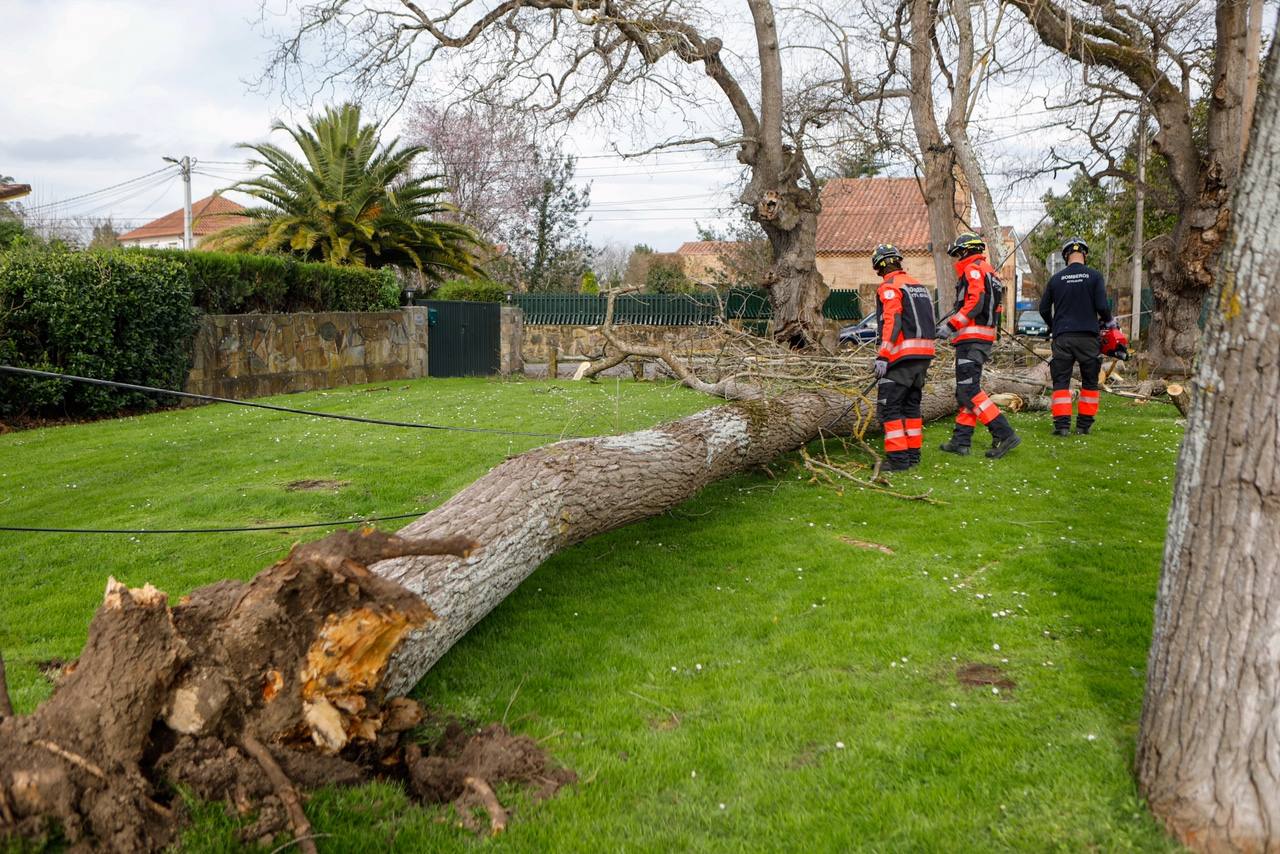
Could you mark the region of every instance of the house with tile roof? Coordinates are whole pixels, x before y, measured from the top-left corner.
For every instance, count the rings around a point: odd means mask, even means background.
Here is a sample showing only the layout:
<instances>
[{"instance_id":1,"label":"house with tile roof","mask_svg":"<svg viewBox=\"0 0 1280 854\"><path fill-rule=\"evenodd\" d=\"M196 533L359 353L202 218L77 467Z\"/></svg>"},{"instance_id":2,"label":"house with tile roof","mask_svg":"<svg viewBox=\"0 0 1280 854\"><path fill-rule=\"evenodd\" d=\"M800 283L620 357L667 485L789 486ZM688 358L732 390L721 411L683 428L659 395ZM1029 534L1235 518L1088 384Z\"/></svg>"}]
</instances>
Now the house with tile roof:
<instances>
[{"instance_id":1,"label":"house with tile roof","mask_svg":"<svg viewBox=\"0 0 1280 854\"><path fill-rule=\"evenodd\" d=\"M675 253L686 276L695 281L718 281L728 274L728 259L741 249L741 245L735 241L718 241L701 240L684 242Z\"/></svg>"},{"instance_id":2,"label":"house with tile roof","mask_svg":"<svg viewBox=\"0 0 1280 854\"><path fill-rule=\"evenodd\" d=\"M244 207L231 200L219 195L213 195L192 203L192 239L197 243L203 238L227 228L249 222L248 218L242 215ZM120 236L118 240L121 246L147 248L183 248L183 210L180 208Z\"/></svg>"},{"instance_id":3,"label":"house with tile roof","mask_svg":"<svg viewBox=\"0 0 1280 854\"><path fill-rule=\"evenodd\" d=\"M916 178L871 177L828 180L821 190L822 208L818 218L816 241L816 265L831 290L858 290L864 307L874 305L874 290L879 281L870 264L871 253L879 243L892 243L904 254L904 268L933 291L937 286L927 209L920 184ZM721 260L735 245L711 241L688 242L679 250L688 270L691 264L713 269ZM1007 259L1001 271L1009 304L1005 313L1011 318L1016 289L1030 270L1020 249L1018 258ZM1018 241L1013 228L1004 227L1005 252L1009 254ZM943 283L942 304L950 308L953 282Z\"/></svg>"}]
</instances>

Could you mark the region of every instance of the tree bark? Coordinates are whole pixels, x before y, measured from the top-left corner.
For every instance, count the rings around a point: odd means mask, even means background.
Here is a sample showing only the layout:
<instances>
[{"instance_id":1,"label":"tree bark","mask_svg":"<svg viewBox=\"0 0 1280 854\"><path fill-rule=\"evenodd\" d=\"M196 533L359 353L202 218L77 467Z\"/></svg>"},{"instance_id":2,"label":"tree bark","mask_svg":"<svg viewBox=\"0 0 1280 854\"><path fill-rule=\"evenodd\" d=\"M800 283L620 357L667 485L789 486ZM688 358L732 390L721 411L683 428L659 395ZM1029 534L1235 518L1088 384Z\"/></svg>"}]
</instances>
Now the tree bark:
<instances>
[{"instance_id":1,"label":"tree bark","mask_svg":"<svg viewBox=\"0 0 1280 854\"><path fill-rule=\"evenodd\" d=\"M935 115L932 91L933 81L933 48L930 36L936 10L935 0L911 0L910 10L911 80L910 109L923 167L923 195L926 203L936 278L940 292L944 283L953 281L954 273L945 249L954 236L959 222L956 209L955 159L951 146L944 140Z\"/></svg>"},{"instance_id":2,"label":"tree bark","mask_svg":"<svg viewBox=\"0 0 1280 854\"><path fill-rule=\"evenodd\" d=\"M767 220L758 214L755 218L761 224L769 239L773 252L773 259L766 282L771 302L775 340L794 349L801 349L820 342L825 325L822 309L830 292L816 266L816 233L819 204L817 198L802 188L794 187L785 194L783 204L788 210Z\"/></svg>"},{"instance_id":3,"label":"tree bark","mask_svg":"<svg viewBox=\"0 0 1280 854\"><path fill-rule=\"evenodd\" d=\"M1280 329L1280 146L1280 57L1273 47L1267 66L1252 142L1236 199L1237 220L1194 382L1189 428L1181 450L1158 598L1136 762L1139 786L1154 813L1187 845L1201 851L1280 851Z\"/></svg>"},{"instance_id":4,"label":"tree bark","mask_svg":"<svg viewBox=\"0 0 1280 854\"><path fill-rule=\"evenodd\" d=\"M1163 70L1164 57L1150 40L1146 22L1130 16L1134 10L1108 6L1105 25L1074 19L1067 6L1050 0L1010 0L1030 21L1044 44L1088 66L1103 66L1124 75L1148 104L1159 128L1151 144L1166 160L1178 203L1178 222L1168 240L1151 242L1149 266L1154 306L1148 353L1156 373L1189 374L1200 337L1197 325L1204 298L1216 282L1218 260L1231 224L1231 201L1240 167L1248 81L1248 3L1240 0L1217 0L1215 23L1216 42L1207 124L1207 143L1202 151L1195 138L1191 113L1193 94L1188 85L1178 86Z\"/></svg>"},{"instance_id":5,"label":"tree bark","mask_svg":"<svg viewBox=\"0 0 1280 854\"><path fill-rule=\"evenodd\" d=\"M775 340L797 350L820 344L825 326L821 312L829 291L816 267L816 228L820 205L816 188L802 188L798 181L805 167L804 151L783 146L784 78L777 27L771 0L747 0L754 26L760 71L759 123L755 140L742 145L739 159L751 167L751 180L739 200L752 208L751 217L763 227L774 253L766 284L770 296ZM744 137L750 133L744 124Z\"/></svg>"}]
</instances>

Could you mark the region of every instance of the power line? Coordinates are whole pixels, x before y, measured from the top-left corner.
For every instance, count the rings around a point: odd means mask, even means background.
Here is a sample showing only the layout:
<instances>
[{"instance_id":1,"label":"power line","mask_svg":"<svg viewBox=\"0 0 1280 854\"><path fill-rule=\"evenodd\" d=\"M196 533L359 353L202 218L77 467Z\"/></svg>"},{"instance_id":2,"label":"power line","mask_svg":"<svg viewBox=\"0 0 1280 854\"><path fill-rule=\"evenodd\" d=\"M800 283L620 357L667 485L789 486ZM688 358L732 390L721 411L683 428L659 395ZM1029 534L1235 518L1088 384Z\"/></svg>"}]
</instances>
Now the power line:
<instances>
[{"instance_id":1,"label":"power line","mask_svg":"<svg viewBox=\"0 0 1280 854\"><path fill-rule=\"evenodd\" d=\"M416 511L408 513L381 516L361 517L323 522L284 524L253 526L151 529L79 528L67 528L24 526L0 526L0 531L15 532L69 534L116 534L139 535L168 534L202 534L265 531L331 527L359 522L371 522L415 518L427 511Z\"/></svg>"},{"instance_id":2,"label":"power line","mask_svg":"<svg viewBox=\"0 0 1280 854\"><path fill-rule=\"evenodd\" d=\"M134 183L174 168L170 165L107 187L59 200L34 205L24 206L24 211L33 211L51 207L57 207L75 201L99 195Z\"/></svg>"},{"instance_id":3,"label":"power line","mask_svg":"<svg viewBox=\"0 0 1280 854\"><path fill-rule=\"evenodd\" d=\"M518 431L494 428L454 426L388 420L293 408L251 401L233 399L73 375L5 365L0 365L0 372L51 379L79 382L89 384L228 404L315 417L386 426L472 433L547 438L581 438L564 436L559 434Z\"/></svg>"}]
</instances>

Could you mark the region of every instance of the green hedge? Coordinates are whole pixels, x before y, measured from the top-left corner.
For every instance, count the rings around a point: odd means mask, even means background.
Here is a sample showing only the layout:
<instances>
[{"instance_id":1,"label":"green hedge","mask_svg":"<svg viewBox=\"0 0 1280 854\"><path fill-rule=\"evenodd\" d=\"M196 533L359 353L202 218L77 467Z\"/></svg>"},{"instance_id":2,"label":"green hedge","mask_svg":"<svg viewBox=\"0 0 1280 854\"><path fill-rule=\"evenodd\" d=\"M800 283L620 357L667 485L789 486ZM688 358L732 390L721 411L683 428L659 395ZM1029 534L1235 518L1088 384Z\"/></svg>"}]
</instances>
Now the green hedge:
<instances>
[{"instance_id":1,"label":"green hedge","mask_svg":"<svg viewBox=\"0 0 1280 854\"><path fill-rule=\"evenodd\" d=\"M274 257L242 254L125 249L85 252L22 250L0 253L0 363L180 390L190 365L193 339L199 312L222 314L315 311L373 311L399 308L399 287L391 271L337 267ZM93 415L172 404L174 399L55 380L17 379L0 374L0 414Z\"/></svg>"},{"instance_id":2,"label":"green hedge","mask_svg":"<svg viewBox=\"0 0 1280 854\"><path fill-rule=\"evenodd\" d=\"M449 301L506 302L506 289L499 283L481 279L453 279L443 284L430 295L430 299Z\"/></svg>"},{"instance_id":3,"label":"green hedge","mask_svg":"<svg viewBox=\"0 0 1280 854\"><path fill-rule=\"evenodd\" d=\"M393 309L399 306L399 287L393 273L387 269L376 270L299 262L286 257L216 252L169 250L127 250L132 252L171 259L183 265L190 272L195 306L209 314L278 313L313 311L371 311Z\"/></svg>"},{"instance_id":4,"label":"green hedge","mask_svg":"<svg viewBox=\"0 0 1280 854\"><path fill-rule=\"evenodd\" d=\"M0 254L0 363L169 388L181 388L189 365L196 318L187 269L170 259L131 252L71 252L19 251ZM147 408L169 403L152 395L55 380L24 379L0 375L0 413L91 415L109 413L122 408Z\"/></svg>"}]
</instances>

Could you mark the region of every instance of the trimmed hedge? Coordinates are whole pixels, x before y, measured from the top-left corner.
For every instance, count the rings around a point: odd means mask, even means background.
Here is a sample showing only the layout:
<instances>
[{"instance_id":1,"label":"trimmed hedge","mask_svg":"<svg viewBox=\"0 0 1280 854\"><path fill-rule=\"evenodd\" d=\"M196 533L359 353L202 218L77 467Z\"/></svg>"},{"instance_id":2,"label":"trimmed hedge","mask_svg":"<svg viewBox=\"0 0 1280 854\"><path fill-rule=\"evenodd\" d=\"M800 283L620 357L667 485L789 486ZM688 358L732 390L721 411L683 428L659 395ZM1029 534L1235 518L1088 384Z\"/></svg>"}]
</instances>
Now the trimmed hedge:
<instances>
[{"instance_id":1,"label":"trimmed hedge","mask_svg":"<svg viewBox=\"0 0 1280 854\"><path fill-rule=\"evenodd\" d=\"M163 250L122 249L85 252L19 250L0 254L0 363L164 388L182 389L191 361L193 340L200 312L221 314L317 311L373 311L399 308L399 288L392 271L340 267L267 256ZM55 380L21 379L0 374L0 415L18 413L48 415L102 415L122 409L144 409L173 404L172 398Z\"/></svg>"},{"instance_id":2,"label":"trimmed hedge","mask_svg":"<svg viewBox=\"0 0 1280 854\"><path fill-rule=\"evenodd\" d=\"M315 311L378 311L398 308L400 287L390 269L375 270L296 261L287 257L233 253L173 250L126 250L176 260L190 272L195 306L209 314L280 313Z\"/></svg>"},{"instance_id":3,"label":"trimmed hedge","mask_svg":"<svg viewBox=\"0 0 1280 854\"><path fill-rule=\"evenodd\" d=\"M189 366L196 319L189 276L185 267L167 258L128 252L62 252L20 251L0 254L0 363L160 387L181 388ZM98 415L124 408L149 408L172 402L147 394L62 381L18 378L0 375L0 413Z\"/></svg>"},{"instance_id":4,"label":"trimmed hedge","mask_svg":"<svg viewBox=\"0 0 1280 854\"><path fill-rule=\"evenodd\" d=\"M451 280L443 284L430 295L430 299L436 300L449 301L506 302L506 289L499 283L482 279L460 279Z\"/></svg>"}]
</instances>

